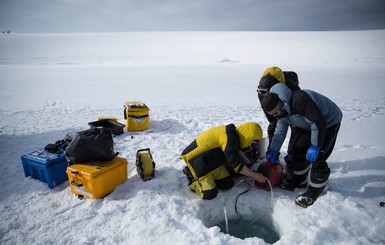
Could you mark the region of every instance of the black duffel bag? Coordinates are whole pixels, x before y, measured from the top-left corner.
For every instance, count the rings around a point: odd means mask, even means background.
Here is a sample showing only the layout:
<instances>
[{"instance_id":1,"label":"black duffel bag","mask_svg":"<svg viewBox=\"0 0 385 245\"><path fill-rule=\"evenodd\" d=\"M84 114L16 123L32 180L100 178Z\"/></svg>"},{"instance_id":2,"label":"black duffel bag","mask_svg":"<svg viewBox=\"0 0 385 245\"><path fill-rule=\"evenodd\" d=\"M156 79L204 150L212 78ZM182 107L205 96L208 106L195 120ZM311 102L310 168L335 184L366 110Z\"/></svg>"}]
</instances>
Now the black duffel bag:
<instances>
[{"instance_id":1,"label":"black duffel bag","mask_svg":"<svg viewBox=\"0 0 385 245\"><path fill-rule=\"evenodd\" d=\"M95 161L109 161L115 158L116 154L114 151L114 146L111 129L107 128L92 128L87 130L78 132L72 140L66 149L66 156L69 164L80 163Z\"/></svg>"}]
</instances>

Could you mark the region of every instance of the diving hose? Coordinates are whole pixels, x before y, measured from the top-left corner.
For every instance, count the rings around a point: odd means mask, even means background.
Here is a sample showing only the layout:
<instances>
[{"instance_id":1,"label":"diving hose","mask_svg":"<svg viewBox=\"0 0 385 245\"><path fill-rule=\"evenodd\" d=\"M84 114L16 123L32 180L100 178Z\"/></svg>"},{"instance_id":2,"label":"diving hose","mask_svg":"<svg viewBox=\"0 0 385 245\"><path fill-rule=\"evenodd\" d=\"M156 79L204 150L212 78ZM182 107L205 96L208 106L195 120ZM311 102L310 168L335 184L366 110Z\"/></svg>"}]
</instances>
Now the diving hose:
<instances>
[{"instance_id":1,"label":"diving hose","mask_svg":"<svg viewBox=\"0 0 385 245\"><path fill-rule=\"evenodd\" d=\"M181 194L189 200L199 208L201 208L205 211L209 218L210 216L213 222L216 223L223 229L224 228L220 223L216 216L212 215L208 209L204 204L200 203L198 203L198 201L194 199L189 195L186 193L175 184L170 181L160 173L158 171L158 175L167 183Z\"/></svg>"},{"instance_id":2,"label":"diving hose","mask_svg":"<svg viewBox=\"0 0 385 245\"><path fill-rule=\"evenodd\" d=\"M240 216L239 220L236 222L239 222L243 217L243 216L239 214L237 208L238 197L246 193L250 190L250 184L245 181L250 180L254 180L251 178L247 178L249 179L244 179L239 182L233 186L227 194L225 198L223 206L224 211L226 230L227 235L229 231L228 228L228 220L226 208L227 203L230 195L234 188L240 184L244 182L249 185L248 189L238 194L235 203L235 210L236 214ZM273 206L273 192L271 184L269 180L267 180L270 187L270 202L268 206L261 214L257 214L255 218L250 222L250 224L254 224L257 220L270 210Z\"/></svg>"}]
</instances>

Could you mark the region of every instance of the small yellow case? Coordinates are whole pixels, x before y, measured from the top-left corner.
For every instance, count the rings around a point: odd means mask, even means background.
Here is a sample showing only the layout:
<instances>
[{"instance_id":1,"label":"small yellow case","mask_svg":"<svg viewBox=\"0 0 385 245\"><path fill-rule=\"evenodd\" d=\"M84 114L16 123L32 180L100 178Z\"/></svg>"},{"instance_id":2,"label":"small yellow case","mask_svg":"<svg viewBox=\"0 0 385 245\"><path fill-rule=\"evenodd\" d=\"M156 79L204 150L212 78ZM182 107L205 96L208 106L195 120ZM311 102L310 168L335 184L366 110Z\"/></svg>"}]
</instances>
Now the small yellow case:
<instances>
[{"instance_id":1,"label":"small yellow case","mask_svg":"<svg viewBox=\"0 0 385 245\"><path fill-rule=\"evenodd\" d=\"M105 120L111 120L117 122L118 122L118 118L112 117L98 117L98 121Z\"/></svg>"},{"instance_id":2,"label":"small yellow case","mask_svg":"<svg viewBox=\"0 0 385 245\"><path fill-rule=\"evenodd\" d=\"M124 183L127 179L127 169L128 161L124 158L116 157L110 161L103 161L91 162L79 164L75 164L68 166L66 172L68 176L68 181L73 194L87 198L98 199L103 197L114 191L116 187Z\"/></svg>"},{"instance_id":3,"label":"small yellow case","mask_svg":"<svg viewBox=\"0 0 385 245\"><path fill-rule=\"evenodd\" d=\"M138 101L134 101L132 102L125 102L124 105L124 119L126 119L126 125L127 131L135 132L136 131L142 131L148 129L150 124L149 114L149 110L151 110L142 102Z\"/></svg>"}]
</instances>

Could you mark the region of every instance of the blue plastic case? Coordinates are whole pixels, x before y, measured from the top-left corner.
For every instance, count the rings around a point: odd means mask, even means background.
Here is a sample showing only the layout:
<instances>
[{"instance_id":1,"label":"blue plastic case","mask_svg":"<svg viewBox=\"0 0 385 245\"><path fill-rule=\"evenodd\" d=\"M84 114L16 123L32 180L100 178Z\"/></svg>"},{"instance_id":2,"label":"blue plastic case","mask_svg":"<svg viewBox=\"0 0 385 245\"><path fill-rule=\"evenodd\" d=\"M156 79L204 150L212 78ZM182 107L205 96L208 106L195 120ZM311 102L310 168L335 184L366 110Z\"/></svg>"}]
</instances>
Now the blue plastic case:
<instances>
[{"instance_id":1,"label":"blue plastic case","mask_svg":"<svg viewBox=\"0 0 385 245\"><path fill-rule=\"evenodd\" d=\"M68 165L64 152L56 154L57 153L51 153L41 149L32 152L21 156L25 177L31 176L32 178L37 179L48 184L48 187L51 189L56 186L68 180L68 177L66 173L66 169Z\"/></svg>"}]
</instances>

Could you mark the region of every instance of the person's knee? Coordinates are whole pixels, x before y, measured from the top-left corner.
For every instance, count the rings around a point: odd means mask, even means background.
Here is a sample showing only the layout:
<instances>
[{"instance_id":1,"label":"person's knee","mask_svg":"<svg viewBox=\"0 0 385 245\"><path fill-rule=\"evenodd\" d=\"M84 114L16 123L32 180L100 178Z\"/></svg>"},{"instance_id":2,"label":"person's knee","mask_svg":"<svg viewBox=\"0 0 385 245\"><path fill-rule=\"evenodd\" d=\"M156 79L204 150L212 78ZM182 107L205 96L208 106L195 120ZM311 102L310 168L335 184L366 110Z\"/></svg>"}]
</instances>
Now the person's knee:
<instances>
[{"instance_id":1,"label":"person's knee","mask_svg":"<svg viewBox=\"0 0 385 245\"><path fill-rule=\"evenodd\" d=\"M208 199L208 200L212 199L216 197L218 193L218 191L216 187L216 184L212 175L205 175L194 181L188 187L203 199Z\"/></svg>"},{"instance_id":2,"label":"person's knee","mask_svg":"<svg viewBox=\"0 0 385 245\"><path fill-rule=\"evenodd\" d=\"M232 188L234 185L234 181L230 175L226 177L215 181L217 187L221 189L225 189L226 190Z\"/></svg>"},{"instance_id":3,"label":"person's knee","mask_svg":"<svg viewBox=\"0 0 385 245\"><path fill-rule=\"evenodd\" d=\"M295 156L291 155L286 155L284 158L285 161L288 168L290 169L297 170L301 170L305 169L309 166L309 162L305 159L297 158Z\"/></svg>"}]
</instances>

